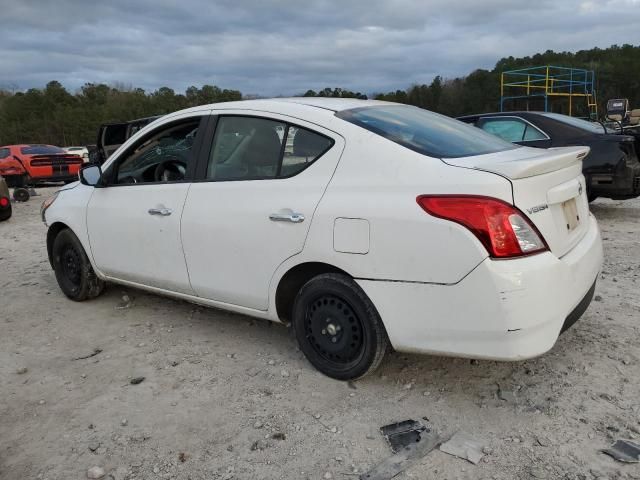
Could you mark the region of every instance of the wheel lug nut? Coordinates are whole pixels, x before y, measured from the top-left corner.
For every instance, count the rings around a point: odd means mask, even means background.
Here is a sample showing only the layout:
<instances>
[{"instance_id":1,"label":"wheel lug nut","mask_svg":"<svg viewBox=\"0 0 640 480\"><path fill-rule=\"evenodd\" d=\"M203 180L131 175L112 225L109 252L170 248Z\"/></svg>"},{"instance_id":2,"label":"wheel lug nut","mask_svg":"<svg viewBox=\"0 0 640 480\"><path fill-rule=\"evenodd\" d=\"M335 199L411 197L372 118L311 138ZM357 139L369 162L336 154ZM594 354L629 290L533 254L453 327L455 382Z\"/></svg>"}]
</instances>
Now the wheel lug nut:
<instances>
[{"instance_id":1,"label":"wheel lug nut","mask_svg":"<svg viewBox=\"0 0 640 480\"><path fill-rule=\"evenodd\" d=\"M324 336L326 334L326 330L324 329L323 328L321 332Z\"/></svg>"},{"instance_id":2,"label":"wheel lug nut","mask_svg":"<svg viewBox=\"0 0 640 480\"><path fill-rule=\"evenodd\" d=\"M342 328L338 325L337 327L336 325L336 331L340 331L341 329Z\"/></svg>"},{"instance_id":3,"label":"wheel lug nut","mask_svg":"<svg viewBox=\"0 0 640 480\"><path fill-rule=\"evenodd\" d=\"M332 343L336 343L337 342L337 338L336 337L332 337L332 340L331 338Z\"/></svg>"}]
</instances>

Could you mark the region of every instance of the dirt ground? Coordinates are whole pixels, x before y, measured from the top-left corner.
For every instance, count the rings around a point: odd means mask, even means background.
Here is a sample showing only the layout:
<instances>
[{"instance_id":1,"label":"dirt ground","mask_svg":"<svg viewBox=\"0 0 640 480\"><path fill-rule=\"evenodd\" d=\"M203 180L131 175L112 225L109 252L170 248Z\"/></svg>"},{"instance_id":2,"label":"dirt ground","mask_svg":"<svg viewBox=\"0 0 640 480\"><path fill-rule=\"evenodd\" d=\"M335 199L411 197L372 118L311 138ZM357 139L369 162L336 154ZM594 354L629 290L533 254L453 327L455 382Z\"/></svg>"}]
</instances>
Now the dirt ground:
<instances>
[{"instance_id":1,"label":"dirt ground","mask_svg":"<svg viewBox=\"0 0 640 480\"><path fill-rule=\"evenodd\" d=\"M618 438L640 439L640 294L640 200L624 201L597 200L591 207L603 231L606 258L595 299L582 319L559 339L552 351L540 358L515 364L391 353L376 374L352 384L334 381L316 372L298 350L288 329L268 322L205 308L113 285L99 299L78 304L66 299L58 288L44 246L45 229L39 218L39 203L54 190L49 187L27 203L14 205L14 218L0 225L0 479L83 479L93 465L103 468L112 479L354 479L392 453L379 432L379 426L405 419L422 419L447 437L462 429L485 443L485 457L476 465L435 450L395 478L438 479L640 479L640 464L622 464L600 452ZM134 377L145 377L138 385L129 382Z\"/></svg>"}]
</instances>

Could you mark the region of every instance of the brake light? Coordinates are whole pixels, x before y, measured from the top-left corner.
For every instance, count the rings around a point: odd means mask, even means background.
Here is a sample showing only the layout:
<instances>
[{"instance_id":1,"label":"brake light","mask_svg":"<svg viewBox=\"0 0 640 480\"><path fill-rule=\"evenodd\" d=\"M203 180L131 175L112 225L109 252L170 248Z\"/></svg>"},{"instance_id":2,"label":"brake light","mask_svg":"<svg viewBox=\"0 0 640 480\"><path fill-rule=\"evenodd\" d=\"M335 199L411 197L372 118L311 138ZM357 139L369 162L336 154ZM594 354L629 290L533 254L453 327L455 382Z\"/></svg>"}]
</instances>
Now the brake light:
<instances>
[{"instance_id":1,"label":"brake light","mask_svg":"<svg viewBox=\"0 0 640 480\"><path fill-rule=\"evenodd\" d=\"M467 228L477 237L487 250L492 258L509 258L533 254L548 250L548 246L539 232L519 210L510 204L494 198L481 196L453 195L422 195L417 198L417 203L430 215L457 223Z\"/></svg>"},{"instance_id":2,"label":"brake light","mask_svg":"<svg viewBox=\"0 0 640 480\"><path fill-rule=\"evenodd\" d=\"M6 197L0 197L0 207L4 208L8 206L10 202L8 198Z\"/></svg>"}]
</instances>

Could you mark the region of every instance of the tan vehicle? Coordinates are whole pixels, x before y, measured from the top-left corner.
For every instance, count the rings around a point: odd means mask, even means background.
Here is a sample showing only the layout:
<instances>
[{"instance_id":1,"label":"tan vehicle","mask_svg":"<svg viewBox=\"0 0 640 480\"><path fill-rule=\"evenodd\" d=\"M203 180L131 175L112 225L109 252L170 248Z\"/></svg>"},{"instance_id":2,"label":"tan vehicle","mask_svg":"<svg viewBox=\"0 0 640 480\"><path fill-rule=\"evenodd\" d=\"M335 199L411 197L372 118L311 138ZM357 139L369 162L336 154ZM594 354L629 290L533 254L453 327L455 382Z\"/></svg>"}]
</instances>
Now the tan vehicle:
<instances>
[{"instance_id":1,"label":"tan vehicle","mask_svg":"<svg viewBox=\"0 0 640 480\"><path fill-rule=\"evenodd\" d=\"M5 180L1 175L0 177L0 221L6 220L10 218L12 214L12 208L9 196L9 189Z\"/></svg>"}]
</instances>

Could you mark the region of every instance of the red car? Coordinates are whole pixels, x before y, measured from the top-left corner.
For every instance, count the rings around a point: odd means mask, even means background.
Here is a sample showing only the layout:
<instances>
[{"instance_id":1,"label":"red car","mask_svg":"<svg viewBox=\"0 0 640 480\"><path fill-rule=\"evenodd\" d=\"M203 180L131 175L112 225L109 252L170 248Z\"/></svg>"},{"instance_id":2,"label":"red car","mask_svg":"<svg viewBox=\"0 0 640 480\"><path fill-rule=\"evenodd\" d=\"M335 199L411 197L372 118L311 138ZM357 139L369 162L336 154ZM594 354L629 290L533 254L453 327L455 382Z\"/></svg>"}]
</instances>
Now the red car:
<instances>
[{"instance_id":1,"label":"red car","mask_svg":"<svg viewBox=\"0 0 640 480\"><path fill-rule=\"evenodd\" d=\"M6 179L10 187L20 187L45 182L56 182L60 181L69 182L77 180L79 170L84 162L81 156L67 153L57 146L36 144L32 145L25 144L23 145L12 145L0 147L0 175Z\"/></svg>"}]
</instances>

